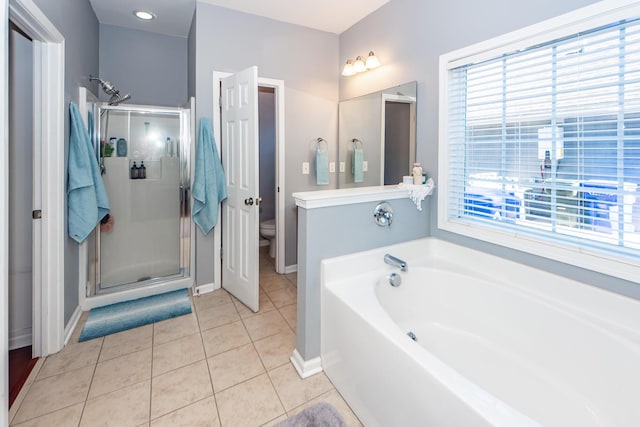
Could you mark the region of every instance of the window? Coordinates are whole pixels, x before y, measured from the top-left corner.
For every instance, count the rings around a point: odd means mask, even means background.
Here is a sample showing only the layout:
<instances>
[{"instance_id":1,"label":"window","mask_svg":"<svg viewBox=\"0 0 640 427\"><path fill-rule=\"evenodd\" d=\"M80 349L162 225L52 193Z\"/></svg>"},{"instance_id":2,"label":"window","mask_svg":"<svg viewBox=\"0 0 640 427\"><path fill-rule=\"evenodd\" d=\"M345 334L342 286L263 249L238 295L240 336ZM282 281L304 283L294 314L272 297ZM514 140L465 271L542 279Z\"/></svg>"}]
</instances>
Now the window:
<instances>
[{"instance_id":1,"label":"window","mask_svg":"<svg viewBox=\"0 0 640 427\"><path fill-rule=\"evenodd\" d=\"M635 281L640 281L640 63L640 6L630 1L603 2L499 38L441 56L440 160L439 223L440 228Z\"/></svg>"}]
</instances>

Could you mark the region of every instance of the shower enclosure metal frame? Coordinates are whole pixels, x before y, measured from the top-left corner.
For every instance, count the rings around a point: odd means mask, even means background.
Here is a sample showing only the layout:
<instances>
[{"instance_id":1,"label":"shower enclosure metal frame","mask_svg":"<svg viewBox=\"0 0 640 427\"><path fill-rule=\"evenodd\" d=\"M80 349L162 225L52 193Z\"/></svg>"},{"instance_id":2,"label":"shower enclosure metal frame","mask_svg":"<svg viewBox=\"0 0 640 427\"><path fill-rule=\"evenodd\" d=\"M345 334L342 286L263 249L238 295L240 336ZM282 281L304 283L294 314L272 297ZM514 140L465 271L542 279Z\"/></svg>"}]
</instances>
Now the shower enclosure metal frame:
<instances>
[{"instance_id":1,"label":"shower enclosure metal frame","mask_svg":"<svg viewBox=\"0 0 640 427\"><path fill-rule=\"evenodd\" d=\"M195 260L194 234L195 230L191 220L190 185L192 174L191 168L193 157L192 143L193 127L193 122L190 109L123 104L125 105L110 105L106 103L94 104L94 135L93 140L96 156L100 155L100 141L105 140L108 136L103 134L101 114L109 115L109 111L156 115L175 115L179 117L180 125L180 143L177 148L180 166L179 171L180 212L179 219L179 272L170 276L150 277L144 280L134 281L113 286L101 290L101 233L99 225L92 234L89 244L89 258L88 285L86 291L87 300L95 300L89 305L96 306L170 290L193 286L194 280L193 276Z\"/></svg>"}]
</instances>

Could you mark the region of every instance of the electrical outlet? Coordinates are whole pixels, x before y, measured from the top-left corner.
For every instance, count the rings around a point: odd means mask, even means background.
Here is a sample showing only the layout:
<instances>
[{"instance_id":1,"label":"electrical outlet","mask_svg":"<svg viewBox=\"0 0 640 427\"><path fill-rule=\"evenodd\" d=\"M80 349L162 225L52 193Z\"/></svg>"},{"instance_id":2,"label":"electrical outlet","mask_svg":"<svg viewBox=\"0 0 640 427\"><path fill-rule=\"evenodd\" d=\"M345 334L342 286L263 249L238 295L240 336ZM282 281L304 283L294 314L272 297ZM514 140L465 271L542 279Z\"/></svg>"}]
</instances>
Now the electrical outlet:
<instances>
[{"instance_id":1,"label":"electrical outlet","mask_svg":"<svg viewBox=\"0 0 640 427\"><path fill-rule=\"evenodd\" d=\"M310 166L309 162L303 162L302 165L302 174L308 175L310 172Z\"/></svg>"},{"instance_id":2,"label":"electrical outlet","mask_svg":"<svg viewBox=\"0 0 640 427\"><path fill-rule=\"evenodd\" d=\"M340 173L344 173L345 171L345 162L339 162L339 171Z\"/></svg>"},{"instance_id":3,"label":"electrical outlet","mask_svg":"<svg viewBox=\"0 0 640 427\"><path fill-rule=\"evenodd\" d=\"M329 172L331 173L335 173L335 162L330 162L329 165Z\"/></svg>"},{"instance_id":4,"label":"electrical outlet","mask_svg":"<svg viewBox=\"0 0 640 427\"><path fill-rule=\"evenodd\" d=\"M363 161L363 172L367 172L368 170L368 161Z\"/></svg>"}]
</instances>

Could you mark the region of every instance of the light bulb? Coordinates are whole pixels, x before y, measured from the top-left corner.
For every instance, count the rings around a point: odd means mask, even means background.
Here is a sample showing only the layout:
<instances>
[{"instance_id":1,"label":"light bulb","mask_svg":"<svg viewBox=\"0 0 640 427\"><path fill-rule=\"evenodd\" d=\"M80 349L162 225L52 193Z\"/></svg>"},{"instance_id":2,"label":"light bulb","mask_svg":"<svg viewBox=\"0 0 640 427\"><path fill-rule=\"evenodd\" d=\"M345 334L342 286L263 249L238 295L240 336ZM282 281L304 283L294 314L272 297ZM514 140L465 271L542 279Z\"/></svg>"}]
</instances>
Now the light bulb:
<instances>
[{"instance_id":1,"label":"light bulb","mask_svg":"<svg viewBox=\"0 0 640 427\"><path fill-rule=\"evenodd\" d=\"M371 69L379 67L381 65L379 60L376 56L373 51L370 51L368 56L366 60L366 67L367 69Z\"/></svg>"},{"instance_id":2,"label":"light bulb","mask_svg":"<svg viewBox=\"0 0 640 427\"><path fill-rule=\"evenodd\" d=\"M361 56L357 56L357 57L353 65L355 73L359 73L367 70L364 62Z\"/></svg>"},{"instance_id":3,"label":"light bulb","mask_svg":"<svg viewBox=\"0 0 640 427\"><path fill-rule=\"evenodd\" d=\"M342 73L343 76L351 76L355 74L354 66L351 60L347 60L344 66Z\"/></svg>"},{"instance_id":4,"label":"light bulb","mask_svg":"<svg viewBox=\"0 0 640 427\"><path fill-rule=\"evenodd\" d=\"M134 10L134 15L138 18L142 20L152 20L157 16L151 12L147 11L140 10L136 10L135 12Z\"/></svg>"}]
</instances>

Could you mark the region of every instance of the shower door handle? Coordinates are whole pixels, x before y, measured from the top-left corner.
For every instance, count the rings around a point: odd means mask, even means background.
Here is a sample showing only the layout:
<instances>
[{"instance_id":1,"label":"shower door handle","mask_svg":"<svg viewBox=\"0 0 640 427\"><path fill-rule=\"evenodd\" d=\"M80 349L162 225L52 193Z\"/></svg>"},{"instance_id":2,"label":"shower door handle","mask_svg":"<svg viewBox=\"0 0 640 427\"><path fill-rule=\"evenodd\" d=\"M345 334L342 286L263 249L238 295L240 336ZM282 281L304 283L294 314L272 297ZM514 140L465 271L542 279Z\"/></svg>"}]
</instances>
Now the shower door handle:
<instances>
[{"instance_id":1,"label":"shower door handle","mask_svg":"<svg viewBox=\"0 0 640 427\"><path fill-rule=\"evenodd\" d=\"M244 200L244 204L248 206L253 205L254 201L251 197Z\"/></svg>"}]
</instances>

